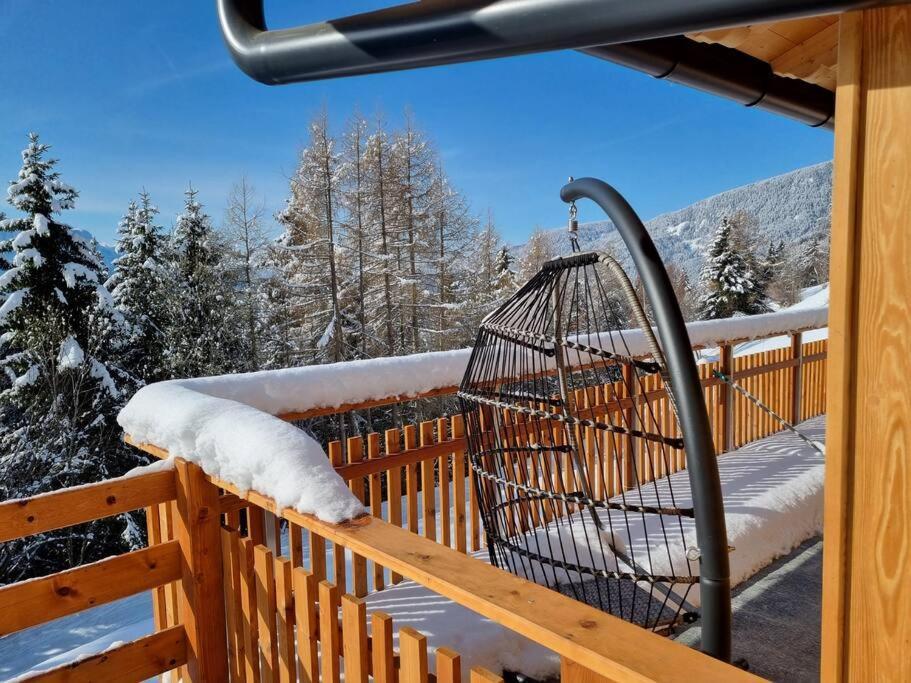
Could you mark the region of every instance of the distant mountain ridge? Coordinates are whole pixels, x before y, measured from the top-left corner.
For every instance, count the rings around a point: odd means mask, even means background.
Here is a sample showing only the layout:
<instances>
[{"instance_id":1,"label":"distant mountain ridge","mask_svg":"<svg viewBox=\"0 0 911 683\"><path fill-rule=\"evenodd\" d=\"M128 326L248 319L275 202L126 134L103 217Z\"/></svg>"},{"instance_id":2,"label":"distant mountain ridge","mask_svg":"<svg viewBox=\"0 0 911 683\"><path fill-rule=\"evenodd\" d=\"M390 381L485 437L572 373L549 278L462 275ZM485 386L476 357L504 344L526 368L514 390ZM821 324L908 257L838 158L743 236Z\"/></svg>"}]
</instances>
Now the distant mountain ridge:
<instances>
[{"instance_id":1,"label":"distant mountain ridge","mask_svg":"<svg viewBox=\"0 0 911 683\"><path fill-rule=\"evenodd\" d=\"M824 224L828 226L831 209L832 161L806 167L784 174L726 191L699 201L687 207L660 215L645 223L665 263L673 263L683 268L692 280L698 278L711 239L722 218L740 211L746 212L756 220L760 242L783 239L787 248L802 241ZM610 220L580 223L579 240L582 250L610 249L625 265L629 265L627 251ZM546 231L555 255L569 250L565 226ZM520 254L525 244L516 247Z\"/></svg>"}]
</instances>

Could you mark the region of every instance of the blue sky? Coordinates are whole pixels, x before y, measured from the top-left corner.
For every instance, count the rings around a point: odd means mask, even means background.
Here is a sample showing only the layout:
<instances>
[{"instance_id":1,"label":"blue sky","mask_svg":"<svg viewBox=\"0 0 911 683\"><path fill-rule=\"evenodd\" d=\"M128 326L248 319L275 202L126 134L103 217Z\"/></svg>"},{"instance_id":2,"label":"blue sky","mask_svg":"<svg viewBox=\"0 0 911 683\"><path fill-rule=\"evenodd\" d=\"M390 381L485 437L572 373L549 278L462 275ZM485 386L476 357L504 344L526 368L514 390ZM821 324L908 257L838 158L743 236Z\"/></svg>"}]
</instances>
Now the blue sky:
<instances>
[{"instance_id":1,"label":"blue sky","mask_svg":"<svg viewBox=\"0 0 911 683\"><path fill-rule=\"evenodd\" d=\"M449 174L480 215L490 209L507 240L520 243L535 226L552 227L564 224L566 211L556 194L567 176L598 175L618 187L646 219L726 189L831 158L832 135L572 52L557 53L273 88L254 83L233 66L222 43L212 0L159 0L151 2L0 0L0 38L5 62L0 74L0 182L14 177L28 130L36 130L52 147L65 180L80 189L81 199L65 220L110 242L126 203L144 186L162 210L162 223L169 227L181 206L183 189L192 181L211 215L220 222L230 184L246 174L273 210L281 205L309 119L325 105L338 128L356 107L370 116L381 110L390 124L397 125L406 106L442 152ZM287 26L384 5L379 2L266 0L270 26ZM584 221L600 218L591 207L579 215Z\"/></svg>"}]
</instances>

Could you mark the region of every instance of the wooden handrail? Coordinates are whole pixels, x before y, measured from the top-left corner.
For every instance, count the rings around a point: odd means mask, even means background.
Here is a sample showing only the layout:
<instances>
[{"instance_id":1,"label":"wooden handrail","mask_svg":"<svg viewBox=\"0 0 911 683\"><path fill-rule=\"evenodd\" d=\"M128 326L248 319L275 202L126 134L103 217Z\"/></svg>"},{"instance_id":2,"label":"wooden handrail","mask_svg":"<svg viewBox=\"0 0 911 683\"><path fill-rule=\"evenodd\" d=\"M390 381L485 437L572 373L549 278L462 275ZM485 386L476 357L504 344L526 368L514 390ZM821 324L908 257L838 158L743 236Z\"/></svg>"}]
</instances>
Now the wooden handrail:
<instances>
[{"instance_id":1,"label":"wooden handrail","mask_svg":"<svg viewBox=\"0 0 911 683\"><path fill-rule=\"evenodd\" d=\"M44 671L36 673L22 680L32 683L70 683L74 681L142 681L179 667L187 662L187 647L186 634L182 625L177 625L85 658Z\"/></svg>"},{"instance_id":2,"label":"wooden handrail","mask_svg":"<svg viewBox=\"0 0 911 683\"><path fill-rule=\"evenodd\" d=\"M296 421L310 419L317 417L340 414L358 410L363 410L406 402L452 395L458 391L458 385L452 385L410 395L393 395L365 401L311 409L304 411L280 413L275 416L286 421ZM820 329L816 327L804 327L758 337L747 337L720 341L718 345L723 346L732 346L743 343L797 334ZM696 344L692 347L693 351L716 347Z\"/></svg>"},{"instance_id":3,"label":"wooden handrail","mask_svg":"<svg viewBox=\"0 0 911 683\"><path fill-rule=\"evenodd\" d=\"M213 484L328 540L428 588L441 595L534 641L564 657L613 680L646 682L676 680L685 671L688 678L706 683L762 680L746 672L539 585L520 578L454 550L373 517L365 516L344 524L331 524L289 508L279 509L272 499L255 491L242 492L230 483L209 477ZM160 448L141 445L144 450L160 457L167 454Z\"/></svg>"},{"instance_id":4,"label":"wooden handrail","mask_svg":"<svg viewBox=\"0 0 911 683\"><path fill-rule=\"evenodd\" d=\"M151 589L178 580L181 576L181 552L177 541L170 541L44 577L0 587L0 637L26 628Z\"/></svg>"},{"instance_id":5,"label":"wooden handrail","mask_svg":"<svg viewBox=\"0 0 911 683\"><path fill-rule=\"evenodd\" d=\"M173 470L165 470L65 489L28 498L11 500L0 503L0 543L36 534L79 524L176 499L175 475Z\"/></svg>"}]
</instances>

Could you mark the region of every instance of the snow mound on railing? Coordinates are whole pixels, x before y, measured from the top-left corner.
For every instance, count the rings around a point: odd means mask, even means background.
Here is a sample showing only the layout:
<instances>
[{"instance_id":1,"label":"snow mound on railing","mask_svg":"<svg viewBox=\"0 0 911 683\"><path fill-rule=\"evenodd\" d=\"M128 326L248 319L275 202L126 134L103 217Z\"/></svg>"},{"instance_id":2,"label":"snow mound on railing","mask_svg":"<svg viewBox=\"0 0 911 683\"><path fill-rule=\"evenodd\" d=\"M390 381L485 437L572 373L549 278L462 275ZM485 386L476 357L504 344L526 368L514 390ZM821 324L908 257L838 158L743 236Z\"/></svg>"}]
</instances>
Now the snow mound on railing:
<instances>
[{"instance_id":1,"label":"snow mound on railing","mask_svg":"<svg viewBox=\"0 0 911 683\"><path fill-rule=\"evenodd\" d=\"M254 490L274 499L279 508L289 507L303 513L310 513L327 522L337 523L354 517L366 511L330 464L320 444L307 434L288 423L243 403L207 395L182 385L179 380L154 384L141 388L119 414L118 422L133 439L166 449L172 457L181 457L199 464L207 474L231 483L243 491Z\"/></svg>"},{"instance_id":2,"label":"snow mound on railing","mask_svg":"<svg viewBox=\"0 0 911 683\"><path fill-rule=\"evenodd\" d=\"M276 500L277 505L316 515L325 521L337 522L360 514L364 509L333 469L320 445L302 431L273 416L397 397L402 399L460 384L472 349L456 350L260 372L161 382L142 388L117 417L120 425L133 439L165 448L170 454L197 462L207 473L247 490L255 490ZM731 340L747 340L827 325L827 307L784 310L762 315L689 323L690 342L697 347L712 347ZM635 355L648 355L649 349L641 329L576 337L581 341Z\"/></svg>"}]
</instances>

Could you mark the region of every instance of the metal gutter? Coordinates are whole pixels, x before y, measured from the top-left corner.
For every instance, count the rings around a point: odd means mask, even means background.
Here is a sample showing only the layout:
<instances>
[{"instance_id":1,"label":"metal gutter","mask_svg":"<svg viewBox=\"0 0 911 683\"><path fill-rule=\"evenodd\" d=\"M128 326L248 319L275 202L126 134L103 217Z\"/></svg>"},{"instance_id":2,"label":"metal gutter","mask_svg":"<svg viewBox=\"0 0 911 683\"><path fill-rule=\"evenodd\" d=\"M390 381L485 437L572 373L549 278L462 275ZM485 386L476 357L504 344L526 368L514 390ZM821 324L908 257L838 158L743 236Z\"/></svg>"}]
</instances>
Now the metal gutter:
<instances>
[{"instance_id":1,"label":"metal gutter","mask_svg":"<svg viewBox=\"0 0 911 683\"><path fill-rule=\"evenodd\" d=\"M583 53L642 71L654 77L682 84L733 100L747 107L755 107L793 118L813 127L834 128L835 96L833 92L807 82L774 74L768 63L737 50L720 45L699 43L683 36L670 37L622 44L581 49Z\"/></svg>"},{"instance_id":2,"label":"metal gutter","mask_svg":"<svg viewBox=\"0 0 911 683\"><path fill-rule=\"evenodd\" d=\"M560 49L578 49L672 36L724 27L861 9L888 4L901 4L900 0L636 0L425 0L291 29L267 30L262 0L216 0L220 24L227 45L237 65L252 77L268 85L356 75L452 63Z\"/></svg>"}]
</instances>

